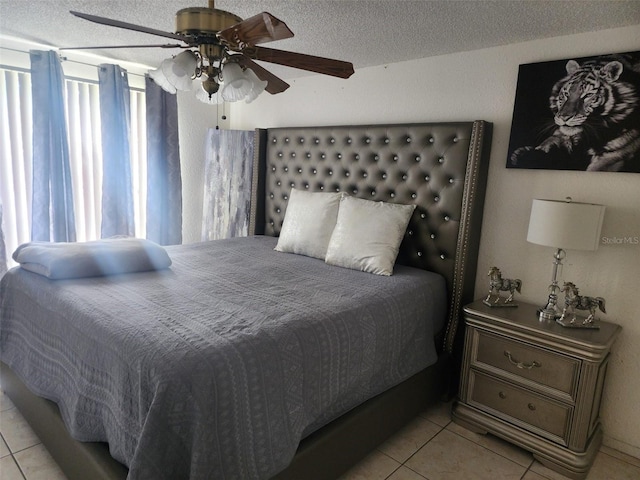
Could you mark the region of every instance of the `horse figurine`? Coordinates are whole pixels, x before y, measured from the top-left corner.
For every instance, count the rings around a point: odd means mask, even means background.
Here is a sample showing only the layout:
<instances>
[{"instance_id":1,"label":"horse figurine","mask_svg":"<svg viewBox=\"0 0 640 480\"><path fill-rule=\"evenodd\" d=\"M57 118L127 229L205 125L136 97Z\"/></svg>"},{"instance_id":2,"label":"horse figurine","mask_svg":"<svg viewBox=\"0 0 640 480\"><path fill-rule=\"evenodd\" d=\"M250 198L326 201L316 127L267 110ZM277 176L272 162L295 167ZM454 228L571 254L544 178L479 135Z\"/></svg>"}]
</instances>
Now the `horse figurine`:
<instances>
[{"instance_id":1,"label":"horse figurine","mask_svg":"<svg viewBox=\"0 0 640 480\"><path fill-rule=\"evenodd\" d=\"M569 326L578 326L591 327L595 319L595 315L597 308L605 314L605 299L601 297L592 297L579 295L579 289L571 282L565 282L561 291L565 293L565 307L561 316L558 320L561 324L565 325L564 321L568 316L573 315L569 322ZM576 323L575 309L580 310L588 310L590 314L582 323L582 325Z\"/></svg>"},{"instance_id":2,"label":"horse figurine","mask_svg":"<svg viewBox=\"0 0 640 480\"><path fill-rule=\"evenodd\" d=\"M495 266L490 268L488 275L490 278L490 286L489 293L484 302L487 306L510 306L515 307L518 305L513 302L513 298L516 291L520 294L522 283L520 279L503 279L500 270ZM499 301L503 298L500 294L500 291L509 291L510 293L503 303ZM497 296L494 301L491 300L493 295Z\"/></svg>"}]
</instances>

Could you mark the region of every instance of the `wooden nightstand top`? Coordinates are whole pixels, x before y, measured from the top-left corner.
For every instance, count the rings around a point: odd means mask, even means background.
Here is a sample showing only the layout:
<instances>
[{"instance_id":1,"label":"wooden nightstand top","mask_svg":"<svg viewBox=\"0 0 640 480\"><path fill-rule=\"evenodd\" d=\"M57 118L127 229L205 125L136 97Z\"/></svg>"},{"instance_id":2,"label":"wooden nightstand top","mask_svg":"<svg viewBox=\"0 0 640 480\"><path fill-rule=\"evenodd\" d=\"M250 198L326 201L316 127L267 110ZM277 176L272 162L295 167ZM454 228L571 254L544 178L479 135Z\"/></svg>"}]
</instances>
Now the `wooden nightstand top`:
<instances>
[{"instance_id":1,"label":"wooden nightstand top","mask_svg":"<svg viewBox=\"0 0 640 480\"><path fill-rule=\"evenodd\" d=\"M519 337L525 340L529 339L555 346L562 346L570 350L578 350L584 355L598 357L605 355L610 349L621 329L618 325L603 320L598 321L599 329L586 329L566 328L554 321L540 321L536 312L540 305L534 305L516 300L518 307L490 307L484 304L480 299L464 307L466 323L477 326L487 325L496 330Z\"/></svg>"}]
</instances>

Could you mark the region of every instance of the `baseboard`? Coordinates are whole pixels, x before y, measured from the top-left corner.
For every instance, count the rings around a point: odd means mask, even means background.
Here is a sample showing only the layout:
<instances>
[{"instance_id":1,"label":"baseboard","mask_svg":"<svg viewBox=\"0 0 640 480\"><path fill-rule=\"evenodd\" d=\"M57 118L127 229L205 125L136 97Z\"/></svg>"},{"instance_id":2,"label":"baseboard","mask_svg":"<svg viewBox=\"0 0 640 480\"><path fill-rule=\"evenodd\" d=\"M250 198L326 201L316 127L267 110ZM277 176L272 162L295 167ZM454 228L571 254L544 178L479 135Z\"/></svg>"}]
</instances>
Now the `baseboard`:
<instances>
[{"instance_id":1,"label":"baseboard","mask_svg":"<svg viewBox=\"0 0 640 480\"><path fill-rule=\"evenodd\" d=\"M626 456L633 457L629 459L618 457L616 457L640 467L640 448L621 441L611 437L605 434L603 438L603 448L600 449L612 456L616 456L616 452L619 452ZM613 450L614 452L610 452L605 450Z\"/></svg>"}]
</instances>

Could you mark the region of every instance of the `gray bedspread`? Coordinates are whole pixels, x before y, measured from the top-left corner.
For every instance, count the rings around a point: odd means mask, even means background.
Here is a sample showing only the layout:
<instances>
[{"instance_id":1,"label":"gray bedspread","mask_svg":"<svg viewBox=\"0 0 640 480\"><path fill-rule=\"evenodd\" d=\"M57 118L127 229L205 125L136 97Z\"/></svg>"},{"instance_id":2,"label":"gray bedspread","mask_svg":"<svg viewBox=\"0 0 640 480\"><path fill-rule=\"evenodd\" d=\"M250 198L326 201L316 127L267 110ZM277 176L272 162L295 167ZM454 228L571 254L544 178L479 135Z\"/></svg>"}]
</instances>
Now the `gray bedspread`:
<instances>
[{"instance_id":1,"label":"gray bedspread","mask_svg":"<svg viewBox=\"0 0 640 480\"><path fill-rule=\"evenodd\" d=\"M446 298L443 278L433 273L398 266L391 278L330 266L317 259L272 251L277 239L268 237L248 237L167 248L174 265L168 270L82 279L54 281L16 267L0 283L0 357L36 393L57 402L68 429L80 441L109 441L111 455L129 467L129 479L267 479L287 466L302 437L370 397L402 381L436 360L433 336L445 319Z\"/></svg>"}]
</instances>

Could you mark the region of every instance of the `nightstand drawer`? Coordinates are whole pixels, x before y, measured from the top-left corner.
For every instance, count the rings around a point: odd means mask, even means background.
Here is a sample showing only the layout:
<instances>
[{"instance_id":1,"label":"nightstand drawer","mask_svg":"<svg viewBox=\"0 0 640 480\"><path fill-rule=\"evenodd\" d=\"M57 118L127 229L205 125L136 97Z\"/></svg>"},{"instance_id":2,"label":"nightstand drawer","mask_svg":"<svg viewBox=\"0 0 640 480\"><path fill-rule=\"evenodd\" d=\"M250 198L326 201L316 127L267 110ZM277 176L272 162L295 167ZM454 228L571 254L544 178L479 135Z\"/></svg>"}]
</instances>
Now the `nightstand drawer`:
<instances>
[{"instance_id":1,"label":"nightstand drawer","mask_svg":"<svg viewBox=\"0 0 640 480\"><path fill-rule=\"evenodd\" d=\"M556 402L526 390L472 370L470 373L471 389L469 404L489 412L515 424L523 423L522 428L535 431L540 435L547 437L558 443L567 444L570 418L572 407Z\"/></svg>"},{"instance_id":2,"label":"nightstand drawer","mask_svg":"<svg viewBox=\"0 0 640 480\"><path fill-rule=\"evenodd\" d=\"M478 329L474 329L473 349L471 363L475 366L488 366L498 370L498 374L506 372L539 385L543 385L559 391L569 396L570 402L575 400L575 387L581 362L576 359L501 336L492 334Z\"/></svg>"}]
</instances>

